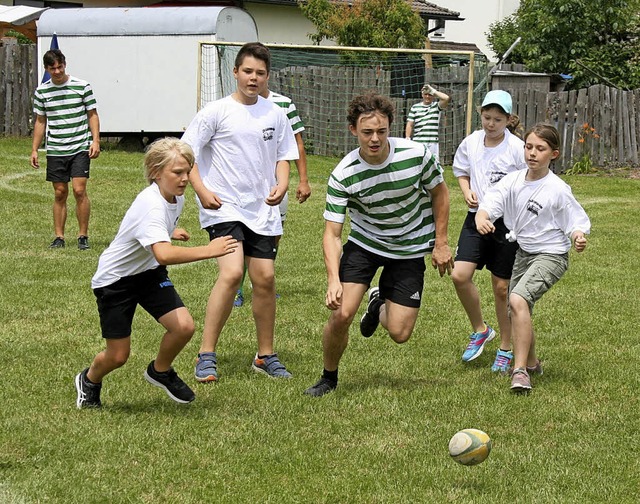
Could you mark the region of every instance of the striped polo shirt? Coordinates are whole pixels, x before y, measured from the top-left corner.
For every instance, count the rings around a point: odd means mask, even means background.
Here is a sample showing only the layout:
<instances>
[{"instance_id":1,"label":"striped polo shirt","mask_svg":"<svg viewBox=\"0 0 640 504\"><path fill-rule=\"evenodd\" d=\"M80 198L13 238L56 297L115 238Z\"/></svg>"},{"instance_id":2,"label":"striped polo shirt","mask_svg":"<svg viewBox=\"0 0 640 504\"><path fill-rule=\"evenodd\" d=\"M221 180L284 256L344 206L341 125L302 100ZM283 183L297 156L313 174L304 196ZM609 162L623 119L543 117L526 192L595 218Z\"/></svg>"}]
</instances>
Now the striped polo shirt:
<instances>
[{"instance_id":1,"label":"striped polo shirt","mask_svg":"<svg viewBox=\"0 0 640 504\"><path fill-rule=\"evenodd\" d=\"M327 221L344 223L347 211L350 219L350 231L348 239L365 249L384 257L403 259L422 257L433 250L435 242L435 223L432 208L432 202L429 191L444 181L441 167L435 158L423 144L400 138L389 138L390 155L381 165L370 165L361 158L357 149L347 154L334 170L329 179L324 217Z\"/></svg>"},{"instance_id":2,"label":"striped polo shirt","mask_svg":"<svg viewBox=\"0 0 640 504\"><path fill-rule=\"evenodd\" d=\"M305 129L302 121L296 108L291 99L283 95L270 91L269 94L268 99L280 107L284 109L290 124L293 130L294 134L302 133Z\"/></svg>"},{"instance_id":3,"label":"striped polo shirt","mask_svg":"<svg viewBox=\"0 0 640 504\"><path fill-rule=\"evenodd\" d=\"M90 83L69 75L68 81L61 85L55 85L50 79L36 88L34 99L34 114L47 117L47 156L69 156L89 149L92 138L88 122L87 111L98 108Z\"/></svg>"},{"instance_id":4,"label":"striped polo shirt","mask_svg":"<svg viewBox=\"0 0 640 504\"><path fill-rule=\"evenodd\" d=\"M413 136L413 140L423 143L437 143L439 140L439 132L440 110L438 101L434 101L431 105L426 105L422 102L416 104L411 107L407 120L414 122Z\"/></svg>"}]
</instances>

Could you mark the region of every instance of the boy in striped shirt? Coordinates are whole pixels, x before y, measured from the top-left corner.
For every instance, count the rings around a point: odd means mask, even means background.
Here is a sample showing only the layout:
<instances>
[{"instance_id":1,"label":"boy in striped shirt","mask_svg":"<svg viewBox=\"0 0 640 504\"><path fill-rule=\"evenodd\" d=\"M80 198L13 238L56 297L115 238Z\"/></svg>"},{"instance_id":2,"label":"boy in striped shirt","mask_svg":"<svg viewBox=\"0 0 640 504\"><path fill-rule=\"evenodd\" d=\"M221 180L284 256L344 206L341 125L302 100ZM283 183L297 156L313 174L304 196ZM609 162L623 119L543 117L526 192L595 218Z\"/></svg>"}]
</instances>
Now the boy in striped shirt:
<instances>
[{"instance_id":1,"label":"boy in striped shirt","mask_svg":"<svg viewBox=\"0 0 640 504\"><path fill-rule=\"evenodd\" d=\"M433 153L439 162L439 131L440 115L441 111L447 108L451 98L446 94L437 90L428 84L425 84L422 88L422 101L412 106L409 113L405 129L405 137L426 144L428 149Z\"/></svg>"},{"instance_id":2,"label":"boy in striped shirt","mask_svg":"<svg viewBox=\"0 0 640 504\"><path fill-rule=\"evenodd\" d=\"M31 156L30 161L33 168L39 168L38 151L47 130L47 159L46 180L52 182L54 191L54 200L53 211L55 238L49 248L63 248L65 244L65 228L67 213L68 184L71 179L73 192L76 202L76 214L78 222L78 249L83 250L89 249L88 232L90 204L86 189L90 166L90 159L96 159L100 152L100 143L99 120L96 101L89 83L66 74L66 58L60 50L54 49L45 53L43 57L44 68L52 77L36 88L34 99L35 122Z\"/></svg>"},{"instance_id":3,"label":"boy in striped shirt","mask_svg":"<svg viewBox=\"0 0 640 504\"><path fill-rule=\"evenodd\" d=\"M306 390L305 394L318 397L337 388L338 364L347 345L349 328L358 308L378 269L382 268L379 285L369 290L367 309L360 322L360 331L365 338L371 336L380 323L396 343L404 343L410 338L416 322L421 301L425 268L424 256L430 252L432 266L438 269L441 276L452 271L453 261L448 241L449 192L443 177L442 168L433 155L424 145L405 139L388 137L394 111L391 101L373 92L354 98L348 109L349 129L358 140L359 148L347 154L331 174L327 190L323 244L328 283L325 304L332 311L323 331L323 374L318 382ZM341 238L348 209L351 231L343 248Z\"/></svg>"}]
</instances>

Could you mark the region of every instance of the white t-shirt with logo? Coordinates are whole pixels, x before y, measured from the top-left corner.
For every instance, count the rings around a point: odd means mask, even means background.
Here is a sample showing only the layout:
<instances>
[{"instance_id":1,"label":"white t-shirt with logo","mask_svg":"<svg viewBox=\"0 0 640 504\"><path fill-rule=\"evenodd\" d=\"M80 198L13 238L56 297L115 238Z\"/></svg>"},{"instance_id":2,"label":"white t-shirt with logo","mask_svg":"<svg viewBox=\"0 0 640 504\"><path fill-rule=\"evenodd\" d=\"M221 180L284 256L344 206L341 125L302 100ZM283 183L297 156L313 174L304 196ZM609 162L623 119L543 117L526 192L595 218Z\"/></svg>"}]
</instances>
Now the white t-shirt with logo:
<instances>
[{"instance_id":1,"label":"white t-shirt with logo","mask_svg":"<svg viewBox=\"0 0 640 504\"><path fill-rule=\"evenodd\" d=\"M140 192L126 213L121 223L115 238L100 256L97 270L92 279L91 285L93 289L108 286L122 278L140 273L160 266L152 252L151 246L158 242L171 242L171 236L177 225L178 220L184 205L184 196L176 196L176 203L169 203L162 195L156 183L152 184Z\"/></svg>"},{"instance_id":2,"label":"white t-shirt with logo","mask_svg":"<svg viewBox=\"0 0 640 504\"><path fill-rule=\"evenodd\" d=\"M223 205L217 210L203 208L198 199L202 228L225 222L240 221L257 234L269 236L277 236L283 234L278 206L268 206L265 200L276 183L276 165L277 161L298 159L298 151L294 136L285 113L280 107L261 97L252 105L245 105L228 96L222 99L209 103L193 119L182 138L194 151L200 175L205 186L221 199Z\"/></svg>"},{"instance_id":3,"label":"white t-shirt with logo","mask_svg":"<svg viewBox=\"0 0 640 504\"><path fill-rule=\"evenodd\" d=\"M494 147L484 147L485 135L484 130L479 130L466 137L456 150L453 163L453 172L456 177L466 176L470 178L470 188L476 194L478 202L481 203L487 190L498 182L507 174L515 171L527 169L524 153L524 142L505 128L505 136L502 142ZM470 208L469 211L476 212L477 208Z\"/></svg>"}]
</instances>

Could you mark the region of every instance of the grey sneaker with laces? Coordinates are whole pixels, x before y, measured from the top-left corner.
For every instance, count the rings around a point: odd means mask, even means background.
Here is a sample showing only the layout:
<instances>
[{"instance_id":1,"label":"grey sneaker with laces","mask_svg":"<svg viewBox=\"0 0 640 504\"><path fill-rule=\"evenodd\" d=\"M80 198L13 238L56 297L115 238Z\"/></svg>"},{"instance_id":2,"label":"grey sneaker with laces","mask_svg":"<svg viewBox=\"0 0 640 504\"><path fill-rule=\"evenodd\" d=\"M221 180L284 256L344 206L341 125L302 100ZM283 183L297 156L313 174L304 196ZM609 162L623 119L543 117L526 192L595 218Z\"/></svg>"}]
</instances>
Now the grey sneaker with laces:
<instances>
[{"instance_id":1,"label":"grey sneaker with laces","mask_svg":"<svg viewBox=\"0 0 640 504\"><path fill-rule=\"evenodd\" d=\"M532 387L529 375L525 368L517 368L513 370L511 378L511 390L518 393L524 393L530 391Z\"/></svg>"}]
</instances>

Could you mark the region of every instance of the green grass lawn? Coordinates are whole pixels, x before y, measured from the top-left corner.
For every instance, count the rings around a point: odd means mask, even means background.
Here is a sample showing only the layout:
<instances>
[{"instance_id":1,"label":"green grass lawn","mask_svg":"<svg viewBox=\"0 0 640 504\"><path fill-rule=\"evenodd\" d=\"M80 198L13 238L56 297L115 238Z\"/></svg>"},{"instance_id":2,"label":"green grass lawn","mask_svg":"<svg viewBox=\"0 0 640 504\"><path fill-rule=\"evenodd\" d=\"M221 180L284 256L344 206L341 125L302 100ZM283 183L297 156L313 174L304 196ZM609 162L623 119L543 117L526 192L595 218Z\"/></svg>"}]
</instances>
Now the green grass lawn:
<instances>
[{"instance_id":1,"label":"green grass lawn","mask_svg":"<svg viewBox=\"0 0 640 504\"><path fill-rule=\"evenodd\" d=\"M48 250L52 236L52 190L43 173L29 167L30 139L0 139L0 192L3 229L0 253L0 503L491 503L636 503L640 496L640 467L634 444L640 434L639 256L640 180L600 176L575 176L567 179L592 220L593 230L585 254L572 253L568 274L537 304L533 319L546 374L534 378L534 390L528 397L510 394L508 378L490 373L498 339L475 361L464 366L460 359L470 328L450 280L428 268L423 305L413 338L399 347L380 331L368 340L361 337L355 324L340 369L341 382L336 392L319 399L303 396L302 391L316 381L322 369L321 332L329 311L323 306L326 282L321 246L325 184L335 160L311 156L309 162L313 193L309 202L299 206L292 198L276 267L278 291L276 349L295 377L288 381L270 380L249 370L256 346L250 303L233 311L218 346L220 383L197 385L192 374L208 294L217 276L214 260L169 268L171 276L196 322L196 334L174 365L196 392L196 402L179 406L143 379L143 370L156 353L162 328L141 309L135 317L130 362L104 379L102 411L76 410L73 378L103 348L95 299L89 286L100 254L114 236L123 214L144 184L140 154L106 150L92 166L89 193L92 203L89 251L79 252L73 245L77 230L74 202L70 199L66 250ZM460 466L448 457L448 440L459 428L480 428L492 436L493 450L487 461L475 467ZM458 186L447 167L451 198L450 244L453 250L465 211ZM191 189L181 224L193 234L190 244L205 244L207 234L200 230ZM485 271L476 275L488 323L495 323L489 276Z\"/></svg>"}]
</instances>

